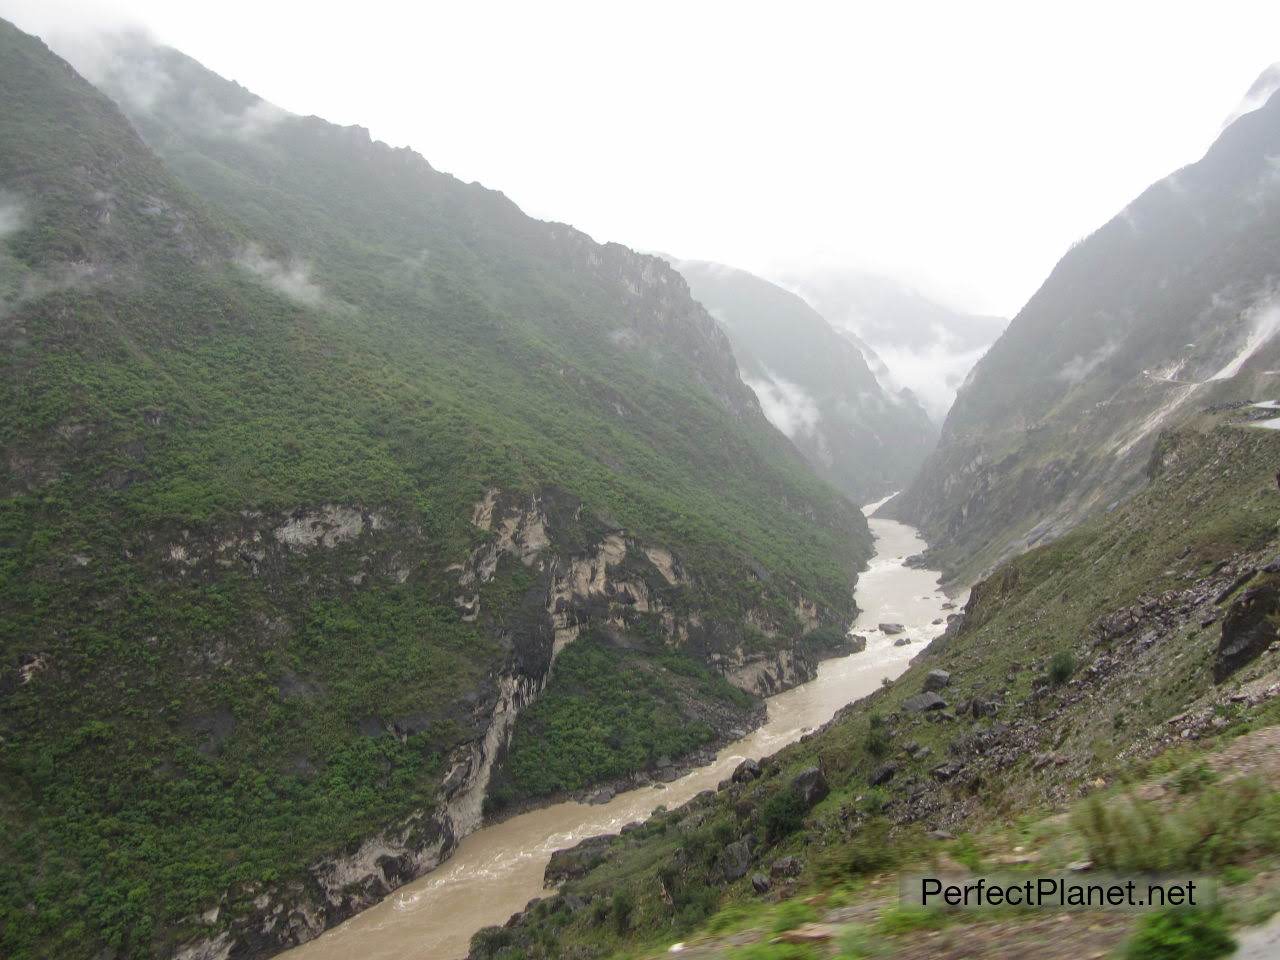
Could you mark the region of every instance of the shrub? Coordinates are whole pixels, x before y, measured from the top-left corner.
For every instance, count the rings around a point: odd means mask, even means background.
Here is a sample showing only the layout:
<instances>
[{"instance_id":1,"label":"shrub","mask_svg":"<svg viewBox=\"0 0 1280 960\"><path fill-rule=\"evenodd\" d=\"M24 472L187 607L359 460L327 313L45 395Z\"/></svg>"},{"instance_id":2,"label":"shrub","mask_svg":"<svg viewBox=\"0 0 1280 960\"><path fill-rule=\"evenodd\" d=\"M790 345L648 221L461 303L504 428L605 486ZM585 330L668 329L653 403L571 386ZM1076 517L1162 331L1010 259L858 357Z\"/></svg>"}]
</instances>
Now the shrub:
<instances>
[{"instance_id":1,"label":"shrub","mask_svg":"<svg viewBox=\"0 0 1280 960\"><path fill-rule=\"evenodd\" d=\"M866 750L873 757L882 758L888 754L892 747L891 737L888 731L883 717L878 714L871 714L870 723L866 739Z\"/></svg>"},{"instance_id":2,"label":"shrub","mask_svg":"<svg viewBox=\"0 0 1280 960\"><path fill-rule=\"evenodd\" d=\"M866 960L873 955L873 951L870 934L865 927L855 924L850 924L841 934L839 940L839 952L836 960Z\"/></svg>"},{"instance_id":3,"label":"shrub","mask_svg":"<svg viewBox=\"0 0 1280 960\"><path fill-rule=\"evenodd\" d=\"M1187 794L1199 791L1203 787L1217 781L1218 775L1203 760L1180 768L1173 778L1173 782L1177 791L1182 794Z\"/></svg>"},{"instance_id":4,"label":"shrub","mask_svg":"<svg viewBox=\"0 0 1280 960\"><path fill-rule=\"evenodd\" d=\"M771 797L764 805L761 812L762 822L765 828L767 839L771 842L776 842L796 831L802 826L805 809L802 799L791 789L782 789Z\"/></svg>"},{"instance_id":5,"label":"shrub","mask_svg":"<svg viewBox=\"0 0 1280 960\"><path fill-rule=\"evenodd\" d=\"M787 900L778 905L771 928L772 932L778 933L793 929L805 923L813 922L816 918L816 913L812 906L797 900Z\"/></svg>"},{"instance_id":6,"label":"shrub","mask_svg":"<svg viewBox=\"0 0 1280 960\"><path fill-rule=\"evenodd\" d=\"M1236 945L1227 928L1226 922L1220 910L1171 910L1146 915L1140 923L1137 931L1127 944L1124 955L1125 960L1208 960L1229 954L1235 950Z\"/></svg>"},{"instance_id":7,"label":"shrub","mask_svg":"<svg viewBox=\"0 0 1280 960\"><path fill-rule=\"evenodd\" d=\"M825 853L818 863L818 873L825 879L833 880L885 870L900 862L905 852L905 844L890 841L890 824L882 818L877 818L867 822L859 832L848 842Z\"/></svg>"},{"instance_id":8,"label":"shrub","mask_svg":"<svg viewBox=\"0 0 1280 960\"><path fill-rule=\"evenodd\" d=\"M1192 804L1170 813L1135 797L1103 799L1095 794L1075 814L1072 821L1085 838L1090 857L1100 868L1134 872L1220 867L1252 852L1269 852L1280 849L1280 795L1253 779L1243 779L1204 790Z\"/></svg>"},{"instance_id":9,"label":"shrub","mask_svg":"<svg viewBox=\"0 0 1280 960\"><path fill-rule=\"evenodd\" d=\"M630 891L623 889L615 893L612 899L611 908L612 918L616 933L620 936L625 936L630 928L635 906L634 897Z\"/></svg>"},{"instance_id":10,"label":"shrub","mask_svg":"<svg viewBox=\"0 0 1280 960\"><path fill-rule=\"evenodd\" d=\"M1056 652L1051 659L1049 667L1049 679L1055 685L1060 685L1068 680L1074 673L1076 669L1076 661L1073 653L1066 650Z\"/></svg>"}]
</instances>

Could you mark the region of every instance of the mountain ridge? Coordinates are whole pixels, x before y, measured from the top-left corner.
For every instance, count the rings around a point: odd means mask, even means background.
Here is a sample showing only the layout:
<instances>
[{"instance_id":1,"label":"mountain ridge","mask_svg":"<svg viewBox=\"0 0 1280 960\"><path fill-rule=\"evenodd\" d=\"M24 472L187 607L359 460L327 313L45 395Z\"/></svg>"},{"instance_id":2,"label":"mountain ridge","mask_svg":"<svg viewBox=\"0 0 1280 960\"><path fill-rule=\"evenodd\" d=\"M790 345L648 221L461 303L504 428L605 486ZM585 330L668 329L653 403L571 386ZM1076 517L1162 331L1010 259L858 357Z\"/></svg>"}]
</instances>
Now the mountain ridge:
<instances>
[{"instance_id":1,"label":"mountain ridge","mask_svg":"<svg viewBox=\"0 0 1280 960\"><path fill-rule=\"evenodd\" d=\"M641 657L653 681L631 692L625 735L605 770L645 778L663 755L694 752L717 738L715 723L751 723L762 693L807 679L853 615L851 585L871 552L865 521L766 421L718 327L664 263L525 216L508 199L437 172L413 153L373 144L364 132L252 108L253 95L174 53L145 53L147 68L170 66L146 106L113 103L37 40L0 21L0 186L13 209L0 242L5 423L0 595L0 859L14 866L0 881L0 952L16 958L271 953L307 939L437 865L476 824L530 705L581 697L550 669L557 656L588 657L608 682ZM573 753L557 758L574 778L602 775ZM690 688L719 709L691 716Z\"/></svg>"},{"instance_id":2,"label":"mountain ridge","mask_svg":"<svg viewBox=\"0 0 1280 960\"><path fill-rule=\"evenodd\" d=\"M952 576L973 576L1043 538L1060 535L1088 514L1108 507L1137 489L1158 431L1206 406L1246 400L1274 389L1279 343L1273 336L1275 224L1280 214L1280 181L1269 158L1280 151L1280 100L1273 95L1264 106L1235 120L1200 160L1151 186L1100 229L1068 251L1039 290L975 367L945 423L940 444L915 482L887 511L919 524Z\"/></svg>"}]
</instances>

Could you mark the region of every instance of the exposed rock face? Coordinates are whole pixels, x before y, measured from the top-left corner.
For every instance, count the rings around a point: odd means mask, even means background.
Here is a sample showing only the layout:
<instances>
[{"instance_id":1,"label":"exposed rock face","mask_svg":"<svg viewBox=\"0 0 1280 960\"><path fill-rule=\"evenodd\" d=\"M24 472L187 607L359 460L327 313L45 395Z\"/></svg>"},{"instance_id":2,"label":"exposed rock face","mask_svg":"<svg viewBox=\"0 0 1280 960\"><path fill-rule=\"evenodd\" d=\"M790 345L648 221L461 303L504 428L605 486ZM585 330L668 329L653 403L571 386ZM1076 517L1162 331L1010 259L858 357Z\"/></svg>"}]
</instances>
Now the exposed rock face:
<instances>
[{"instance_id":1,"label":"exposed rock face","mask_svg":"<svg viewBox=\"0 0 1280 960\"><path fill-rule=\"evenodd\" d=\"M755 759L747 758L738 765L735 769L731 778L734 783L745 783L760 777L762 772L759 763Z\"/></svg>"},{"instance_id":2,"label":"exposed rock face","mask_svg":"<svg viewBox=\"0 0 1280 960\"><path fill-rule=\"evenodd\" d=\"M1266 584L1248 590L1232 603L1223 620L1221 637L1214 659L1214 676L1216 682L1220 682L1265 651L1270 645L1280 639L1275 622L1280 609L1280 591L1275 584Z\"/></svg>"},{"instance_id":3,"label":"exposed rock face","mask_svg":"<svg viewBox=\"0 0 1280 960\"><path fill-rule=\"evenodd\" d=\"M329 504L315 510L297 510L288 520L273 531L276 540L282 544L300 550L318 546L329 548L358 538L366 529L377 530L382 528L384 521L379 514L353 507Z\"/></svg>"},{"instance_id":4,"label":"exposed rock face","mask_svg":"<svg viewBox=\"0 0 1280 960\"><path fill-rule=\"evenodd\" d=\"M773 651L745 653L740 647L725 656L713 660L729 682L741 689L762 697L767 697L816 677L816 663L800 650L788 649Z\"/></svg>"}]
</instances>

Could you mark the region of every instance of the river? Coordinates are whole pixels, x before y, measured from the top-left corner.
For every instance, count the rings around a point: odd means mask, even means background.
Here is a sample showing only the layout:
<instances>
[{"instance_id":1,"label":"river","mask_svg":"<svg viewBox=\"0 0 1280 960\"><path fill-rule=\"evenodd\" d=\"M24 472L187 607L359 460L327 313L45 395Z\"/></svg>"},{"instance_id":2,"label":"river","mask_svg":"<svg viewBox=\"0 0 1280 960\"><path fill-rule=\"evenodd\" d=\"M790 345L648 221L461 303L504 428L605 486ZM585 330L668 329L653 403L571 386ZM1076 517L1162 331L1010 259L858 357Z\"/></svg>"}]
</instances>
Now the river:
<instances>
[{"instance_id":1,"label":"river","mask_svg":"<svg viewBox=\"0 0 1280 960\"><path fill-rule=\"evenodd\" d=\"M716 761L668 784L627 791L603 806L566 802L525 813L477 831L462 841L451 859L432 872L309 943L285 953L289 960L455 960L467 954L470 937L483 926L502 923L534 897L543 896L542 876L551 853L593 835L617 831L625 823L646 818L660 804L672 809L726 778L743 758L768 756L831 718L838 708L874 690L885 677L894 678L905 670L911 657L945 628L932 621L945 619L947 596L940 591L936 572L909 568L901 561L926 547L913 528L890 520L870 519L877 553L858 581L856 599L862 611L853 630L869 637L865 651L822 662L814 680L768 699L768 720L751 734L719 751ZM902 647L876 628L879 623L902 623L913 642Z\"/></svg>"}]
</instances>

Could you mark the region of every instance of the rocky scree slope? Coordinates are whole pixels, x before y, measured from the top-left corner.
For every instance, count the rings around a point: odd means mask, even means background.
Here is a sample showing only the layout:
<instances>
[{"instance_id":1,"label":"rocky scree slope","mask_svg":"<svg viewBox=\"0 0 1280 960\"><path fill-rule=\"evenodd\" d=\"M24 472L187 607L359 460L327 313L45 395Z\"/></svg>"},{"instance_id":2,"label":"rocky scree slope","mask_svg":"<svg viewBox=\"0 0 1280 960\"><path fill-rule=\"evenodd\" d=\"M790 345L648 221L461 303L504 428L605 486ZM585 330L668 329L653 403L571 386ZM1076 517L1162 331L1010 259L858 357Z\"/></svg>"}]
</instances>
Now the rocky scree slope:
<instances>
[{"instance_id":1,"label":"rocky scree slope","mask_svg":"<svg viewBox=\"0 0 1280 960\"><path fill-rule=\"evenodd\" d=\"M525 217L502 196L433 171L423 159L313 118L287 117L172 51L129 47L158 82L152 113L127 115L36 39L0 22L0 332L4 418L0 433L0 863L0 952L7 957L262 957L310 937L435 865L480 818L489 782L519 719L579 635L645 664L651 679L618 722L619 749L608 770L642 768L722 734L714 724L750 723L758 694L803 678L852 614L851 582L870 552L863 517L807 469L740 381L725 337L663 262ZM692 689L719 706L677 731L643 722L655 713L688 708Z\"/></svg>"},{"instance_id":2,"label":"rocky scree slope","mask_svg":"<svg viewBox=\"0 0 1280 960\"><path fill-rule=\"evenodd\" d=\"M974 588L963 615L894 684L844 709L825 727L759 764L746 761L718 790L615 836L596 838L553 858L547 882L560 888L503 927L481 931L471 945L474 960L625 956L691 938L796 899L863 896L866 878L946 851L947 870L976 865L972 843L954 836L1055 813L1084 796L1099 795L1103 813L1088 807L1081 830L1095 833L1094 852L1138 838L1111 835L1126 821L1125 800L1106 791L1155 770L1175 770L1198 744L1223 744L1251 730L1273 734L1280 719L1280 496L1273 477L1280 441L1273 433L1221 422L1207 430L1162 435L1148 488L1120 507L1005 565ZM1238 858L1280 854L1274 823L1280 808L1274 782L1268 793L1229 793L1201 804L1217 828L1138 839L1135 855L1170 858L1138 869L1213 870ZM1037 861L1015 850L987 867L1009 871ZM1241 835L1223 837L1219 801L1243 804L1226 818Z\"/></svg>"},{"instance_id":3,"label":"rocky scree slope","mask_svg":"<svg viewBox=\"0 0 1280 960\"><path fill-rule=\"evenodd\" d=\"M693 294L725 328L746 382L755 390L772 422L789 436L816 470L861 504L902 488L914 475L936 439L936 429L910 391L893 392L882 387L856 344L838 332L799 296L745 271L705 261L677 260L672 262L689 283Z\"/></svg>"},{"instance_id":4,"label":"rocky scree slope","mask_svg":"<svg viewBox=\"0 0 1280 960\"><path fill-rule=\"evenodd\" d=\"M1137 489L1156 437L1202 406L1248 399L1270 399L1280 385L1280 306L1274 280L1280 251L1280 175L1274 158L1280 154L1280 97L1273 97L1229 125L1201 160L1155 184L1098 231L1072 248L974 369L946 420L939 445L911 487L889 507L889 513L919 525L948 574L968 580L1015 552L1054 536Z\"/></svg>"}]
</instances>

